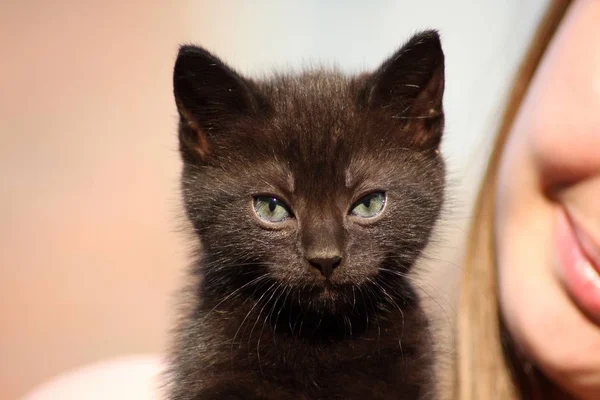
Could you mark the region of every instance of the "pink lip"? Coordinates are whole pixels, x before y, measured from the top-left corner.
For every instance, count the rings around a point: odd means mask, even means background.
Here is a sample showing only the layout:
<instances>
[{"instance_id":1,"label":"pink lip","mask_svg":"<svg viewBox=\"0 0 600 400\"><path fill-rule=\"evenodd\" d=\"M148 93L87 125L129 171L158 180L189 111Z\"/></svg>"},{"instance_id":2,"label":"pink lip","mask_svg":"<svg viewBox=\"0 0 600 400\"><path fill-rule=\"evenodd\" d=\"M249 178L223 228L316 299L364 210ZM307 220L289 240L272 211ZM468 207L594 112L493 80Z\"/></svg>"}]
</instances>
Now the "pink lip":
<instances>
[{"instance_id":1,"label":"pink lip","mask_svg":"<svg viewBox=\"0 0 600 400\"><path fill-rule=\"evenodd\" d=\"M558 265L564 285L571 297L584 312L600 325L600 266L597 261L600 257L598 251L599 247L583 229L568 213L564 208L558 210L556 233L557 237Z\"/></svg>"}]
</instances>

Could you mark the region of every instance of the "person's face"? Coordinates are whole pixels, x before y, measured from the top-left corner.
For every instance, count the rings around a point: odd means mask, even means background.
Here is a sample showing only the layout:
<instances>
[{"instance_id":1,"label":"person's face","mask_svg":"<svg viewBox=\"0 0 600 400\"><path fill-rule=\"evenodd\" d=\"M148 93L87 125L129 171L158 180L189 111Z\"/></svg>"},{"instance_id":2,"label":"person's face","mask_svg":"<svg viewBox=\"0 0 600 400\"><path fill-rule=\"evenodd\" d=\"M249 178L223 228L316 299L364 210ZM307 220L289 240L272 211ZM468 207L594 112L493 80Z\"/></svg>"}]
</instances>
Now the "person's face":
<instances>
[{"instance_id":1,"label":"person's face","mask_svg":"<svg viewBox=\"0 0 600 400\"><path fill-rule=\"evenodd\" d=\"M580 1L572 5L543 61L512 130L500 166L496 196L495 235L499 276L499 292L502 315L510 333L529 359L557 384L576 397L600 399L600 1Z\"/></svg>"}]
</instances>

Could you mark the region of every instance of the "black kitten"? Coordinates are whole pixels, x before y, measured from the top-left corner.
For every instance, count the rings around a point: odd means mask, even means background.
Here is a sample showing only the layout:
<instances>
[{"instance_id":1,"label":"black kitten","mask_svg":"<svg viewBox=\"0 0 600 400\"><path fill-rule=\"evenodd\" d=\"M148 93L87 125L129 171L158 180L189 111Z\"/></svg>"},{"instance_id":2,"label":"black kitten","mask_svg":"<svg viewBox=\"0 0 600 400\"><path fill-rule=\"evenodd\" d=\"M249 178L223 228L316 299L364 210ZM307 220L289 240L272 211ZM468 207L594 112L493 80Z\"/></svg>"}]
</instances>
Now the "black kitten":
<instances>
[{"instance_id":1,"label":"black kitten","mask_svg":"<svg viewBox=\"0 0 600 400\"><path fill-rule=\"evenodd\" d=\"M429 31L415 36L373 73L354 76L320 70L294 75L278 75L264 82L244 78L201 47L182 46L174 70L174 92L180 116L180 150L184 163L182 186L185 208L203 249L192 272L201 278L194 288L190 306L179 328L171 367L170 400L235 399L422 399L431 394L433 361L428 324L409 273L428 242L442 206L445 186L444 163L438 152L443 130L444 57L437 32Z\"/></svg>"}]
</instances>

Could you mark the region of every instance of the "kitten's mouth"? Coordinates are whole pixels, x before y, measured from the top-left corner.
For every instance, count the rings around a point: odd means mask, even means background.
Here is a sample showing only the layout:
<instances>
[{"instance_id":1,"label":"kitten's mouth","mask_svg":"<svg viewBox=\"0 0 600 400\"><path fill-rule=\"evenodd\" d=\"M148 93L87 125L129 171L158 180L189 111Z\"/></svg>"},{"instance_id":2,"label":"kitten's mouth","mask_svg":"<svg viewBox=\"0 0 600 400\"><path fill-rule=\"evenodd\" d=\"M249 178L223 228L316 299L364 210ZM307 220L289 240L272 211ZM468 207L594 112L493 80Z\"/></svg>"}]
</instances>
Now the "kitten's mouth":
<instances>
[{"instance_id":1,"label":"kitten's mouth","mask_svg":"<svg viewBox=\"0 0 600 400\"><path fill-rule=\"evenodd\" d=\"M342 287L337 286L333 284L329 281L325 281L322 286L318 288L314 291L313 295L319 298L333 301L340 298L341 294L344 290Z\"/></svg>"},{"instance_id":2,"label":"kitten's mouth","mask_svg":"<svg viewBox=\"0 0 600 400\"><path fill-rule=\"evenodd\" d=\"M310 288L299 288L299 297L305 299L304 303L307 308L312 308L334 312L347 312L355 310L359 302L363 305L365 302L365 295L373 295L373 288L367 286L363 284L342 284L326 281L321 284L313 286ZM372 296L367 299L369 303L378 297Z\"/></svg>"}]
</instances>

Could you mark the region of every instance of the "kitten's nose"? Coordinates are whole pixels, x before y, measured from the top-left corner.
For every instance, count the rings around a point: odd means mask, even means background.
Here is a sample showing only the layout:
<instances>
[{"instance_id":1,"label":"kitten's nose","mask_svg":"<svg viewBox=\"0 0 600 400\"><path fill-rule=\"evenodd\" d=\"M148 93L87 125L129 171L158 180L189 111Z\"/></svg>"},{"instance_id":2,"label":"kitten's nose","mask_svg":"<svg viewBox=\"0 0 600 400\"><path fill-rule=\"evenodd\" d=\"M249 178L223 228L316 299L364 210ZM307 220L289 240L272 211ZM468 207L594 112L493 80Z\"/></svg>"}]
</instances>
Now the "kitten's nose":
<instances>
[{"instance_id":1,"label":"kitten's nose","mask_svg":"<svg viewBox=\"0 0 600 400\"><path fill-rule=\"evenodd\" d=\"M327 255L325 256L308 257L308 261L314 268L318 269L325 278L328 279L332 276L333 270L339 266L342 260L342 258L338 255Z\"/></svg>"}]
</instances>

